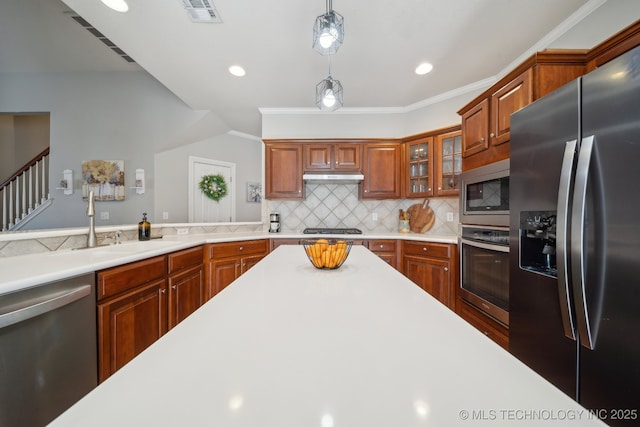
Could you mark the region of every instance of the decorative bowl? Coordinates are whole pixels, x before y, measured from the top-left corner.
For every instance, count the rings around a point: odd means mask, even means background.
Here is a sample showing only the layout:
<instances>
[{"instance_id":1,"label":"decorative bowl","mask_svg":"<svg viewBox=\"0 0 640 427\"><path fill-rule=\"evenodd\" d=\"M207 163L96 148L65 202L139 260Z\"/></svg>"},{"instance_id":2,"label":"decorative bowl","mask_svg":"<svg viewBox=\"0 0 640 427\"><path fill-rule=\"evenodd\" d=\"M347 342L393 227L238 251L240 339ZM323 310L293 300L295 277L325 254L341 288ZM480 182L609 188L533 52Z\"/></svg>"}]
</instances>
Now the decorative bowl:
<instances>
[{"instance_id":1,"label":"decorative bowl","mask_svg":"<svg viewBox=\"0 0 640 427\"><path fill-rule=\"evenodd\" d=\"M342 265L348 256L353 242L352 240L334 239L326 239L320 238L318 239L309 239L301 241L308 258L313 266L319 269L337 269Z\"/></svg>"}]
</instances>

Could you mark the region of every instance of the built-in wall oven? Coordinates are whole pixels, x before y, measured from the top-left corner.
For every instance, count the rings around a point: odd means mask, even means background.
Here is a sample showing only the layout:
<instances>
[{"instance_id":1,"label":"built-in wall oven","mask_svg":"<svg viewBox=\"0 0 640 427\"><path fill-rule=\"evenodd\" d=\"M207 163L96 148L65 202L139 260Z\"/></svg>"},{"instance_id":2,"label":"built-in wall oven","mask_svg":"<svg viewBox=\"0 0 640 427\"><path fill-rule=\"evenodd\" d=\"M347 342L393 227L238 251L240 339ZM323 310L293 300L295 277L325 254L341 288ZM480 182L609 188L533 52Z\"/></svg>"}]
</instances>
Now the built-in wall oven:
<instances>
[{"instance_id":1,"label":"built-in wall oven","mask_svg":"<svg viewBox=\"0 0 640 427\"><path fill-rule=\"evenodd\" d=\"M460 297L506 326L509 322L509 159L463 172L461 178L461 188L460 209L461 221L460 256L461 264Z\"/></svg>"},{"instance_id":2,"label":"built-in wall oven","mask_svg":"<svg viewBox=\"0 0 640 427\"><path fill-rule=\"evenodd\" d=\"M504 227L476 226L463 226L460 242L461 275L460 294L463 299L507 326L509 322L508 308L509 304L509 229Z\"/></svg>"}]
</instances>

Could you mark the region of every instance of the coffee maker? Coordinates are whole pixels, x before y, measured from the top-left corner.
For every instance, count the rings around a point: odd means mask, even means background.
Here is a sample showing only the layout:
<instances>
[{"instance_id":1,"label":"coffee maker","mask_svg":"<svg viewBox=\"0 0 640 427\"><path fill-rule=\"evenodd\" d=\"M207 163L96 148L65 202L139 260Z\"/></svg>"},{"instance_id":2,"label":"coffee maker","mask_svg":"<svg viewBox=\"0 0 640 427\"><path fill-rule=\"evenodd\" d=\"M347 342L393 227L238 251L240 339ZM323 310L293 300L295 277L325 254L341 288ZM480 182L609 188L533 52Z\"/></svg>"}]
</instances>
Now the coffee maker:
<instances>
[{"instance_id":1,"label":"coffee maker","mask_svg":"<svg viewBox=\"0 0 640 427\"><path fill-rule=\"evenodd\" d=\"M269 232L276 233L276 232L280 232L280 217L279 213L271 213L270 216L270 223Z\"/></svg>"}]
</instances>

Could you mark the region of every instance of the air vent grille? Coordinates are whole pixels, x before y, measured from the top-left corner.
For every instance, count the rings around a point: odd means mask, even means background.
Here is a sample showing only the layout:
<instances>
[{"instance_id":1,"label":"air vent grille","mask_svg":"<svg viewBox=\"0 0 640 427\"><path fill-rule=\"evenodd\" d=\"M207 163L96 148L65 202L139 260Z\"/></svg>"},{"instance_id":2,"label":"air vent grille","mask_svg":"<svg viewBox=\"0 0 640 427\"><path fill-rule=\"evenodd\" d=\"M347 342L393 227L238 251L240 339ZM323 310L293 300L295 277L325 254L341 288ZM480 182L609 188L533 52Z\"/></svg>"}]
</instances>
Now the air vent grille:
<instances>
[{"instance_id":1,"label":"air vent grille","mask_svg":"<svg viewBox=\"0 0 640 427\"><path fill-rule=\"evenodd\" d=\"M66 14L88 31L95 37L101 41L115 53L119 56L126 61L130 63L134 63L136 62L113 42L105 36L94 27L90 23L80 16L72 12L64 12Z\"/></svg>"},{"instance_id":2,"label":"air vent grille","mask_svg":"<svg viewBox=\"0 0 640 427\"><path fill-rule=\"evenodd\" d=\"M209 0L181 0L190 18L193 22L206 23L223 23L213 3Z\"/></svg>"}]
</instances>

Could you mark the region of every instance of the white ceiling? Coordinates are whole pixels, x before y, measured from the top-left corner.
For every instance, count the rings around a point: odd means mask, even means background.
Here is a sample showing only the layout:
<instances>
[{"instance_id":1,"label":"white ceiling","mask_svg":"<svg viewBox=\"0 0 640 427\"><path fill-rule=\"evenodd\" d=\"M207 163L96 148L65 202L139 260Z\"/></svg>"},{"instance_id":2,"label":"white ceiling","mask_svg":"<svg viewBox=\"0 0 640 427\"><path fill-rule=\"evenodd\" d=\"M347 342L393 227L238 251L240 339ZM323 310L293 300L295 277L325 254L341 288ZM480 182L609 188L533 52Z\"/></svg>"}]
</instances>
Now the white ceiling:
<instances>
[{"instance_id":1,"label":"white ceiling","mask_svg":"<svg viewBox=\"0 0 640 427\"><path fill-rule=\"evenodd\" d=\"M328 75L328 60L311 49L311 32L315 17L325 12L324 0L214 0L223 24L191 23L179 0L128 0L130 11L124 14L110 10L98 0L32 0L1 0L0 5L0 72L116 70L134 70L142 67L193 109L214 111L231 129L259 136L261 127L260 108L314 108L315 85ZM334 0L333 7L345 19L345 42L331 63L332 76L344 85L344 108L406 107L459 88L492 78L524 58L523 54L538 50L544 37L570 17L583 16L603 2L598 0L411 0L392 2L381 0ZM87 20L136 60L138 65L128 64L63 13L71 8ZM414 75L414 68L423 60L434 64L434 71L425 76ZM243 65L248 74L242 78L232 77L226 69L233 64Z\"/></svg>"}]
</instances>

